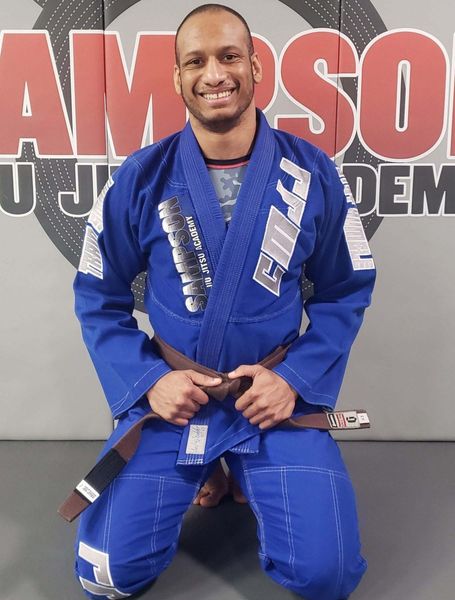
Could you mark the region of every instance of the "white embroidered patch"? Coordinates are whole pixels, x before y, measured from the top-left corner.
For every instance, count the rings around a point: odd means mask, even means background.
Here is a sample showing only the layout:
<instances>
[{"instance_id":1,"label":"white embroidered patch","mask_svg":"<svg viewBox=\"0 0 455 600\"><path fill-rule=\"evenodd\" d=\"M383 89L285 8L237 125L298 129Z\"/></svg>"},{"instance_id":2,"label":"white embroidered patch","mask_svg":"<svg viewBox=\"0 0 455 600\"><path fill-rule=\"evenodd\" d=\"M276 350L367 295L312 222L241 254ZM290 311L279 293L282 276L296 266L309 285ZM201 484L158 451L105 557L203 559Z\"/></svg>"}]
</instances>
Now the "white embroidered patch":
<instances>
[{"instance_id":1,"label":"white embroidered patch","mask_svg":"<svg viewBox=\"0 0 455 600\"><path fill-rule=\"evenodd\" d=\"M311 180L311 173L287 159L283 157L280 162L280 168L286 173L295 179L292 189L292 193L285 189L280 179L278 180L277 189L285 202L289 205L287 216L298 226L300 226L308 195L309 188Z\"/></svg>"},{"instance_id":2,"label":"white embroidered patch","mask_svg":"<svg viewBox=\"0 0 455 600\"><path fill-rule=\"evenodd\" d=\"M348 205L348 210L344 225L344 233L348 248L352 265L354 271L363 270L375 269L373 258L371 256L371 252L356 205L355 200L352 194L348 183L340 168L337 167L338 174L343 185L345 197Z\"/></svg>"},{"instance_id":3,"label":"white embroidered patch","mask_svg":"<svg viewBox=\"0 0 455 600\"><path fill-rule=\"evenodd\" d=\"M205 450L206 443L208 431L208 425L190 425L190 429L186 449L186 454L204 454Z\"/></svg>"},{"instance_id":4,"label":"white embroidered patch","mask_svg":"<svg viewBox=\"0 0 455 600\"><path fill-rule=\"evenodd\" d=\"M261 247L261 251L253 277L256 282L269 291L278 296L280 295L280 286L283 275L287 271L294 252L306 203L311 177L309 172L283 157L280 162L280 168L294 179L291 191L285 188L281 180L278 180L276 188L283 201L288 207L284 216L275 206L271 206Z\"/></svg>"},{"instance_id":5,"label":"white embroidered patch","mask_svg":"<svg viewBox=\"0 0 455 600\"><path fill-rule=\"evenodd\" d=\"M114 180L110 176L106 183L95 202L89 216L88 221L94 228L98 233L101 233L103 229L103 212L104 200L107 193L110 188L114 185Z\"/></svg>"},{"instance_id":6,"label":"white embroidered patch","mask_svg":"<svg viewBox=\"0 0 455 600\"><path fill-rule=\"evenodd\" d=\"M356 207L349 207L344 224L344 232L351 260L353 271L362 270L374 269L375 267L369 246L358 211Z\"/></svg>"},{"instance_id":7,"label":"white embroidered patch","mask_svg":"<svg viewBox=\"0 0 455 600\"><path fill-rule=\"evenodd\" d=\"M104 202L107 192L114 184L114 179L110 176L95 202L88 218L82 251L78 270L85 274L90 274L100 279L103 279L103 262L101 253L98 242L98 236L103 230L103 214Z\"/></svg>"},{"instance_id":8,"label":"white embroidered patch","mask_svg":"<svg viewBox=\"0 0 455 600\"><path fill-rule=\"evenodd\" d=\"M98 236L91 226L87 224L80 261L78 269L81 272L85 274L90 274L100 279L103 279L103 262L98 242Z\"/></svg>"},{"instance_id":9,"label":"white embroidered patch","mask_svg":"<svg viewBox=\"0 0 455 600\"><path fill-rule=\"evenodd\" d=\"M96 583L85 578L79 577L82 587L89 592L95 595L105 596L111 600L115 600L128 597L130 594L120 592L114 585L110 571L109 560L109 555L89 546L83 542L79 542L78 555L93 566L93 572Z\"/></svg>"}]
</instances>

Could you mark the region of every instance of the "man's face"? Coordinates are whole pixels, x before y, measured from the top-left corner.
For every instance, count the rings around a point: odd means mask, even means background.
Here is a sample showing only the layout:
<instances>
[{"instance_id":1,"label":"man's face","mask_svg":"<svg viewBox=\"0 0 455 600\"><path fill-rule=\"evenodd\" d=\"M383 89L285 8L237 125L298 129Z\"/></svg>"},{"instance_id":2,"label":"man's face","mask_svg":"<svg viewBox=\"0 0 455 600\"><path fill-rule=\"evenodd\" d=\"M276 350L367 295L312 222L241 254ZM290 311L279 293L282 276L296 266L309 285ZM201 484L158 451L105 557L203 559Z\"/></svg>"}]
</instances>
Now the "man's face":
<instances>
[{"instance_id":1,"label":"man's face","mask_svg":"<svg viewBox=\"0 0 455 600\"><path fill-rule=\"evenodd\" d=\"M204 128L215 131L227 131L240 122L242 117L249 108L254 110L253 96L254 92L254 83L258 83L262 77L262 69L257 54L249 55L247 33L241 21L233 15L225 11L209 12L192 16L180 30L177 42L178 62L174 69L174 82L177 93L181 95L190 113Z\"/></svg>"}]
</instances>

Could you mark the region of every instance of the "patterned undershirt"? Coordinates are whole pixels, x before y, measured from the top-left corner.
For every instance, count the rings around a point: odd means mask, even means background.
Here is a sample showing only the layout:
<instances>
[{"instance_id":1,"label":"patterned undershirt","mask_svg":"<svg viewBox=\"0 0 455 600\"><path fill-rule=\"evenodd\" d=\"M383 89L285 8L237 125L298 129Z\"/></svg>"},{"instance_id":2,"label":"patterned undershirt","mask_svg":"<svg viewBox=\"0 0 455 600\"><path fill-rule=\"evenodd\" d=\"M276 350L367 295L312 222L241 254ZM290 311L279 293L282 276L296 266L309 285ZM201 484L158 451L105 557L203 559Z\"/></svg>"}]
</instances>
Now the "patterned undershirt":
<instances>
[{"instance_id":1,"label":"patterned undershirt","mask_svg":"<svg viewBox=\"0 0 455 600\"><path fill-rule=\"evenodd\" d=\"M241 185L244 179L247 165L251 154L235 159L224 160L206 159L206 164L213 184L222 209L226 225L228 225L232 218L232 214L235 206Z\"/></svg>"}]
</instances>

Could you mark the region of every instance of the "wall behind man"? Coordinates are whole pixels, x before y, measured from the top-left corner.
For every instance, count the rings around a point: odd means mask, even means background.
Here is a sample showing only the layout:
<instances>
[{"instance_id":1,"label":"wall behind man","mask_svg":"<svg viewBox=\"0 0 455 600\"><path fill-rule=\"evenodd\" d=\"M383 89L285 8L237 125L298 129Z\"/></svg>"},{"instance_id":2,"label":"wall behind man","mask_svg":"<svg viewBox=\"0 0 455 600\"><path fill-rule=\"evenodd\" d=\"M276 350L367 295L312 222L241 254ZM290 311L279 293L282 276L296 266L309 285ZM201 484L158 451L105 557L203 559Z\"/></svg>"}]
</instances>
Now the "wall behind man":
<instances>
[{"instance_id":1,"label":"wall behind man","mask_svg":"<svg viewBox=\"0 0 455 600\"><path fill-rule=\"evenodd\" d=\"M283 2L276 0L227 3L247 17L269 74L260 97L270 124L297 131L328 151L344 167L360 209L379 271L373 304L353 349L338 407L366 407L374 424L371 430L336 436L340 439L455 439L453 406L454 370L448 365L455 328L451 312L455 285L451 266L455 181L455 163L448 150L453 98L453 51L453 32L450 1L437 2L429 15L427 8L409 0L393 5L384 0L337 2ZM0 141L0 238L2 242L2 281L1 404L0 439L90 439L107 437L112 425L100 386L80 337L79 327L73 314L71 285L81 248L86 213L107 176L107 167L121 163L121 153L181 127L186 115L171 90L172 34L185 14L200 3L188 0L109 2L86 0L70 2L20 0L0 10L0 22L3 30L0 71L2 90L22 80L21 114L34 116L41 105L32 75L25 66L30 59L9 43L19 38L9 32L48 32L49 55L54 61L69 126L97 147L96 157L78 157L80 178L76 181L74 156L35 158L32 142L26 142L18 158ZM120 101L112 76L119 73L115 50L122 49L126 71L141 70L136 44L137 32L154 32L161 52L149 55L153 101L146 128L139 118L146 69L139 80L129 80L134 93ZM434 165L436 183L441 165L446 165L447 193L439 199L426 174L428 191L421 214L433 210L434 215L420 214L411 193L416 185L415 165ZM88 58L81 55L77 71L72 30L89 31L109 31L109 43L94 45ZM124 121L103 134L93 98L101 98L106 89L108 107L124 101ZM10 176L17 162L34 162L36 206L30 203L31 192L25 187L10 193ZM75 100L85 92L92 111L76 120ZM397 124L385 105L392 94L402 96ZM438 109L441 66L447 64L445 102ZM404 170L395 176L395 195L384 174L391 165L402 165ZM365 91L359 103L359 81L363 92L370 84L382 103L373 111L374 98ZM335 55L327 55L333 33L342 31ZM412 145L428 138L427 150L417 159ZM51 121L41 124L40 139L51 137ZM425 63L421 44L429 42L431 62ZM148 328L146 316L139 310L135 312L141 327ZM330 80L346 97L330 95ZM317 52L316 73L308 58L312 51ZM426 119L415 122L423 101ZM407 154L400 157L397 150L404 138ZM11 118L4 102L0 122ZM373 132L359 139L359 125ZM134 285L140 309L141 281ZM120 145L123 127L131 137ZM73 136L73 145L82 145L82 136ZM439 139L432 133L441 119ZM27 171L21 171L21 181L27 182ZM104 147L96 132L105 135ZM388 147L380 157L379 147ZM358 105L365 111L360 119ZM345 76L336 76L344 67Z\"/></svg>"}]
</instances>

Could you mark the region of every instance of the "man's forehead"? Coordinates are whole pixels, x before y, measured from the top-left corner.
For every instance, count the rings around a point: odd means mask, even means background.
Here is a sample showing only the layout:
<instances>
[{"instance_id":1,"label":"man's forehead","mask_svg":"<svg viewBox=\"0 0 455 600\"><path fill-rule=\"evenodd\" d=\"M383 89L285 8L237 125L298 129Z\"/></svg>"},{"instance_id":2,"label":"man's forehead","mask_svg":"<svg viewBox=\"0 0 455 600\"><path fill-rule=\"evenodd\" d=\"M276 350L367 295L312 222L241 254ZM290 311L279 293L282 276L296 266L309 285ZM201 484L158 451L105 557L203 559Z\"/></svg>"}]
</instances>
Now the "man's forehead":
<instances>
[{"instance_id":1,"label":"man's forehead","mask_svg":"<svg viewBox=\"0 0 455 600\"><path fill-rule=\"evenodd\" d=\"M192 16L184 23L179 32L176 42L177 48L180 53L190 53L205 50L212 46L218 46L226 48L236 46L239 50L244 45L248 45L248 34L242 22L234 15L226 11L209 11Z\"/></svg>"}]
</instances>

